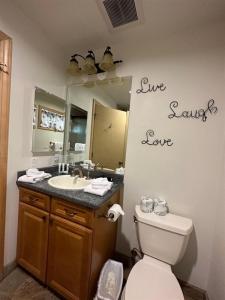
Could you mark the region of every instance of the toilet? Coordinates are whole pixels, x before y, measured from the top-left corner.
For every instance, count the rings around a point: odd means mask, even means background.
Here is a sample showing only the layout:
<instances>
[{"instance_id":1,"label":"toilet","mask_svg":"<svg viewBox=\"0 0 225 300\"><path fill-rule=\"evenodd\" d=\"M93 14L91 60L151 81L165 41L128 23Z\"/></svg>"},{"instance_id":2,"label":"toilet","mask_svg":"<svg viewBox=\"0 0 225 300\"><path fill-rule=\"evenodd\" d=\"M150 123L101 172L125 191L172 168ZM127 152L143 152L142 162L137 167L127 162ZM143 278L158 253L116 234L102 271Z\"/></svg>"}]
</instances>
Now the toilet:
<instances>
[{"instance_id":1,"label":"toilet","mask_svg":"<svg viewBox=\"0 0 225 300\"><path fill-rule=\"evenodd\" d=\"M165 216L159 216L153 213L146 213L142 212L139 205L135 206L135 218L141 249L145 257L135 264L130 273L125 287L123 291L121 300L185 300L179 284L175 276L172 272L171 267L181 260L186 249L190 234L192 232L193 226L192 220L169 213Z\"/></svg>"}]
</instances>

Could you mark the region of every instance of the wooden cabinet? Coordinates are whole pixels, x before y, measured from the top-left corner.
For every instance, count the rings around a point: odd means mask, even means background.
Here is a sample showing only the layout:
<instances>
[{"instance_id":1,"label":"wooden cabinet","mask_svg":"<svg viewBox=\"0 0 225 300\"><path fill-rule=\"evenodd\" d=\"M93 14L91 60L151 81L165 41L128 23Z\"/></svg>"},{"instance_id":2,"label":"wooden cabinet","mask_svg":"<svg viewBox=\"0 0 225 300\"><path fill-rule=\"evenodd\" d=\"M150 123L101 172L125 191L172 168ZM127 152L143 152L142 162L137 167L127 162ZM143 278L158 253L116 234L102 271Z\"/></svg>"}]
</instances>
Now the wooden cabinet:
<instances>
[{"instance_id":1,"label":"wooden cabinet","mask_svg":"<svg viewBox=\"0 0 225 300\"><path fill-rule=\"evenodd\" d=\"M46 195L22 188L20 188L20 201L19 216L18 239L17 260L20 265L37 278L68 300L90 300L94 297L100 272L106 260L112 257L115 248L117 224L109 222L104 216L111 205L119 202L121 192L117 192L97 210L89 209L61 199L52 198Z\"/></svg>"},{"instance_id":2,"label":"wooden cabinet","mask_svg":"<svg viewBox=\"0 0 225 300\"><path fill-rule=\"evenodd\" d=\"M71 222L55 216L51 216L50 225L48 260L48 269L47 284L68 299L87 299L88 293L88 285L90 273L91 261L92 235L92 230Z\"/></svg>"},{"instance_id":3,"label":"wooden cabinet","mask_svg":"<svg viewBox=\"0 0 225 300\"><path fill-rule=\"evenodd\" d=\"M47 255L48 237L48 232L49 214L46 212L21 202L19 208L19 216L18 239L18 244L17 257L18 263L31 273L42 282L45 282L46 272Z\"/></svg>"},{"instance_id":4,"label":"wooden cabinet","mask_svg":"<svg viewBox=\"0 0 225 300\"><path fill-rule=\"evenodd\" d=\"M59 199L53 198L52 201L51 210L52 214L57 215L61 217L85 226L91 228L92 228L93 222L93 211L81 207L77 207L77 206L73 204Z\"/></svg>"},{"instance_id":5,"label":"wooden cabinet","mask_svg":"<svg viewBox=\"0 0 225 300\"><path fill-rule=\"evenodd\" d=\"M44 210L49 211L50 209L50 197L46 195L33 191L21 188L20 191L20 199L21 201L36 207Z\"/></svg>"}]
</instances>

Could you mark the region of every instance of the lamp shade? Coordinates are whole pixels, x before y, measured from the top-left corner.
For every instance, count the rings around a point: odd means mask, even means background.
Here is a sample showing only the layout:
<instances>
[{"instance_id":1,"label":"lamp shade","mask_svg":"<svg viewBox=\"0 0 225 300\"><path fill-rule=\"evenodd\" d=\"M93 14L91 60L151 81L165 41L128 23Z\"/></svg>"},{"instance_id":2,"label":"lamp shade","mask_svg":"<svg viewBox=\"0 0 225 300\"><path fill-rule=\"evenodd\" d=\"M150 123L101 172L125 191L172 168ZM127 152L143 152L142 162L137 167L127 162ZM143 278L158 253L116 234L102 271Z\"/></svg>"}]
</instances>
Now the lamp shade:
<instances>
[{"instance_id":1,"label":"lamp shade","mask_svg":"<svg viewBox=\"0 0 225 300\"><path fill-rule=\"evenodd\" d=\"M86 56L85 61L82 68L84 72L88 74L89 75L95 74L97 73L97 69L95 65L95 57L93 51L87 51L90 53Z\"/></svg>"},{"instance_id":2,"label":"lamp shade","mask_svg":"<svg viewBox=\"0 0 225 300\"><path fill-rule=\"evenodd\" d=\"M91 75L101 73L103 73L107 71L111 71L115 70L117 64L122 62L122 60L113 61L113 55L111 51L111 47L108 46L104 52L104 54L100 63L96 63L95 56L94 52L91 50L88 51L88 55L85 57L77 53L71 56L70 63L67 69L67 73L73 76L77 76L82 74ZM79 68L79 66L77 58L82 58L82 59L81 63Z\"/></svg>"},{"instance_id":3,"label":"lamp shade","mask_svg":"<svg viewBox=\"0 0 225 300\"><path fill-rule=\"evenodd\" d=\"M111 48L109 47L107 47L104 53L103 58L100 64L99 65L100 69L104 71L108 71L113 69L115 65L114 66L112 51L111 53Z\"/></svg>"},{"instance_id":4,"label":"lamp shade","mask_svg":"<svg viewBox=\"0 0 225 300\"><path fill-rule=\"evenodd\" d=\"M81 69L79 67L78 62L75 58L75 57L72 56L68 67L67 69L67 73L68 73L73 76L79 75L81 73Z\"/></svg>"}]
</instances>

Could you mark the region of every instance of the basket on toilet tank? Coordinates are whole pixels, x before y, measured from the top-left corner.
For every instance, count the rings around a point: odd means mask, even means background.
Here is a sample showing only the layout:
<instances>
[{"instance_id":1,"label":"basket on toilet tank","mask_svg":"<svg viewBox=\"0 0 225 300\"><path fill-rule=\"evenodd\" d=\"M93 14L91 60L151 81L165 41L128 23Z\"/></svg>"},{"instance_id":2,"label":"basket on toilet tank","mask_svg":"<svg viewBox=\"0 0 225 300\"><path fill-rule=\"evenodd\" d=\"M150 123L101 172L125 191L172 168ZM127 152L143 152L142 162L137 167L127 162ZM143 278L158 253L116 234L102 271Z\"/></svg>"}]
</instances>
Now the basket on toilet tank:
<instances>
[{"instance_id":1,"label":"basket on toilet tank","mask_svg":"<svg viewBox=\"0 0 225 300\"><path fill-rule=\"evenodd\" d=\"M190 234L193 228L193 224L191 219L186 218L169 213L164 216L159 216L153 213L143 213L141 210L139 204L135 208L135 215L137 222L138 233L142 252L146 255L150 256L165 262L170 265L174 265L181 260L183 256L186 249Z\"/></svg>"}]
</instances>

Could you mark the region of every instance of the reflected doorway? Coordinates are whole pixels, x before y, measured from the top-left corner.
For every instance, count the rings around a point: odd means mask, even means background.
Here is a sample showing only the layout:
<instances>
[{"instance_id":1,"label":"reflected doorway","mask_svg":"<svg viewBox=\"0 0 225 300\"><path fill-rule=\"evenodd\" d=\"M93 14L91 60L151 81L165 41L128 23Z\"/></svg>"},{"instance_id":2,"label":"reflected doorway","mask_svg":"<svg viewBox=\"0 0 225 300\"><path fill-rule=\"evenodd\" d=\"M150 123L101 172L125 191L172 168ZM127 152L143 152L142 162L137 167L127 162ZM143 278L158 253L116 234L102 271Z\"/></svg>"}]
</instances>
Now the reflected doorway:
<instances>
[{"instance_id":1,"label":"reflected doorway","mask_svg":"<svg viewBox=\"0 0 225 300\"><path fill-rule=\"evenodd\" d=\"M90 155L91 159L95 164L99 164L100 166L114 170L117 168L122 166L125 167L126 140L127 140L128 111L124 111L107 107L94 100L93 105L92 129L91 146L91 151Z\"/></svg>"},{"instance_id":2,"label":"reflected doorway","mask_svg":"<svg viewBox=\"0 0 225 300\"><path fill-rule=\"evenodd\" d=\"M71 106L70 113L70 119L69 140L69 149L70 151L81 152L85 151L86 139L87 118L87 111L84 110L72 104Z\"/></svg>"}]
</instances>

